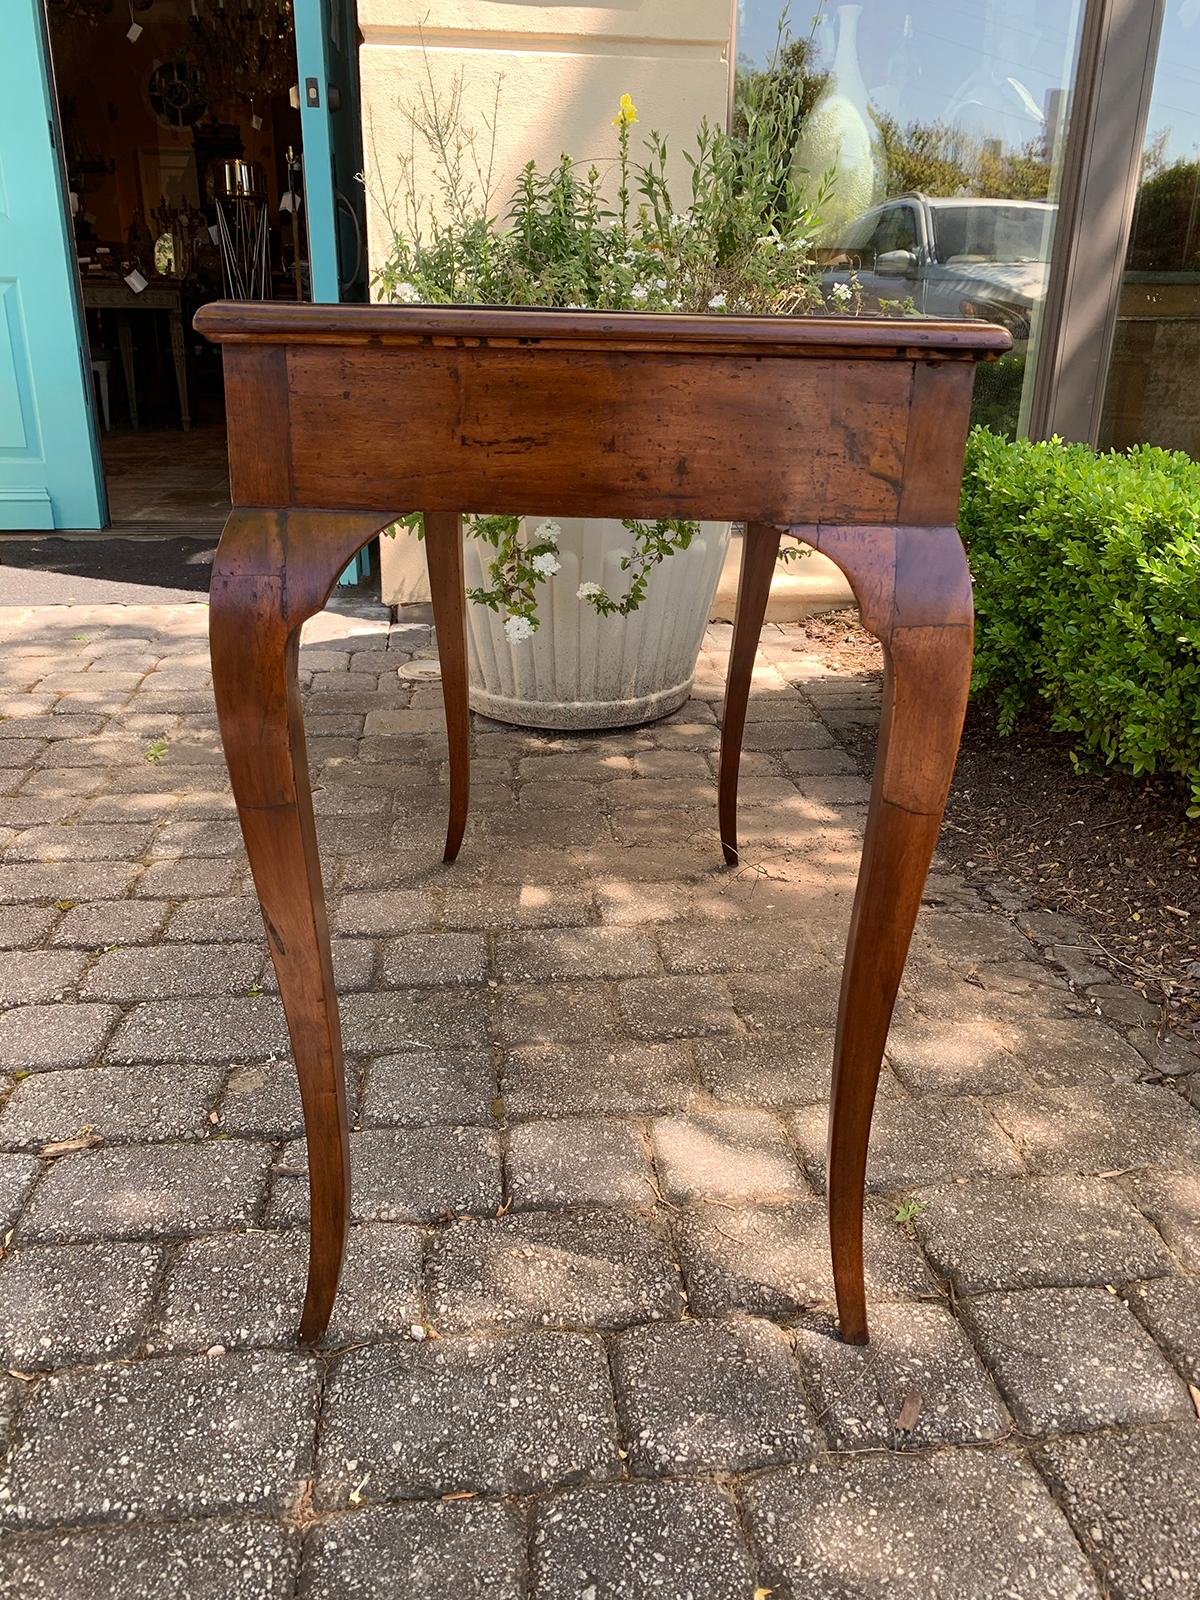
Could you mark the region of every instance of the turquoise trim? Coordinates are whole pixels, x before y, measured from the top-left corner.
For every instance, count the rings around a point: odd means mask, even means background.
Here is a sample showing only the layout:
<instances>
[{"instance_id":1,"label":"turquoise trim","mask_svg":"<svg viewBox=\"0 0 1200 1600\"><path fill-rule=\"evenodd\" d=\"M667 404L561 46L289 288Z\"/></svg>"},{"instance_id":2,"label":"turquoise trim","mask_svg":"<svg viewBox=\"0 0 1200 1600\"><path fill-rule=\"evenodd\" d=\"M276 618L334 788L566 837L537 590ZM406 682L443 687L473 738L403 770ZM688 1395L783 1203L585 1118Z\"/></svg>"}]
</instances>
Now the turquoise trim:
<instances>
[{"instance_id":1,"label":"turquoise trim","mask_svg":"<svg viewBox=\"0 0 1200 1600\"><path fill-rule=\"evenodd\" d=\"M0 529L100 529L108 521L86 354L86 341L70 232L59 135L40 0L5 0L4 48L0 51Z\"/></svg>"}]
</instances>

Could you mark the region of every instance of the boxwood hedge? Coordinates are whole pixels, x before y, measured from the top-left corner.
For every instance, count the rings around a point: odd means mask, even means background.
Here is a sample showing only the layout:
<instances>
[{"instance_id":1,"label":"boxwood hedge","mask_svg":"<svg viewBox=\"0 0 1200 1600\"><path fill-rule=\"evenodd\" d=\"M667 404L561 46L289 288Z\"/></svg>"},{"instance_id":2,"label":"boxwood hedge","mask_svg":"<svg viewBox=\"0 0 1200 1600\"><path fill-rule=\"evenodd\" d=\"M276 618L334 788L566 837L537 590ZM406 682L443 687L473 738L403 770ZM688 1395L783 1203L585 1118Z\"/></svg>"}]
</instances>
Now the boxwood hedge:
<instances>
[{"instance_id":1,"label":"boxwood hedge","mask_svg":"<svg viewBox=\"0 0 1200 1600\"><path fill-rule=\"evenodd\" d=\"M1084 445L1004 439L977 427L969 438L959 523L974 575L977 628L973 692L995 705L1001 730L1006 732L1041 701L1054 728L1070 736L1074 758L1093 756L1133 774L1175 775L1187 784L1191 816L1200 816L1200 465L1185 455L1140 445L1124 453L1097 454Z\"/></svg>"}]
</instances>

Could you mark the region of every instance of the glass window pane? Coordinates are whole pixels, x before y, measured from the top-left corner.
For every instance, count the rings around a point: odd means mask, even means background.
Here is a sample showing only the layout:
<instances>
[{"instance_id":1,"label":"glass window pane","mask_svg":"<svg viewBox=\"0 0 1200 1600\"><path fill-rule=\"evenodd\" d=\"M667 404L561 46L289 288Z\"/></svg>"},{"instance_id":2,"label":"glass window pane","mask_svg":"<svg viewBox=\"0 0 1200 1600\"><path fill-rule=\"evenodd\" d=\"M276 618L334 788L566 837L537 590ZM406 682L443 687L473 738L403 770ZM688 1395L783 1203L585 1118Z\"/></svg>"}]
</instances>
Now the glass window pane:
<instances>
[{"instance_id":1,"label":"glass window pane","mask_svg":"<svg viewBox=\"0 0 1200 1600\"><path fill-rule=\"evenodd\" d=\"M814 17L790 28L803 54L808 111L799 142L798 167L807 171L810 192L825 175L832 180L816 242L827 299L836 285L857 281L865 311L901 301L923 314L946 319L983 318L1004 323L1014 333L1015 352L997 365L979 369L975 416L1002 431L1015 432L1027 372L1033 314L1045 295L1065 113L1076 55L1082 0L870 0L865 5L821 2ZM738 76L768 68L777 40L780 0L739 0Z\"/></svg>"},{"instance_id":2,"label":"glass window pane","mask_svg":"<svg viewBox=\"0 0 1200 1600\"><path fill-rule=\"evenodd\" d=\"M1100 439L1102 447L1124 448L1136 443L1152 443L1200 457L1200 409L1196 397L1196 374L1200 369L1200 0L1168 0L1164 15L1129 250L1119 300L1113 353L1106 388Z\"/></svg>"}]
</instances>

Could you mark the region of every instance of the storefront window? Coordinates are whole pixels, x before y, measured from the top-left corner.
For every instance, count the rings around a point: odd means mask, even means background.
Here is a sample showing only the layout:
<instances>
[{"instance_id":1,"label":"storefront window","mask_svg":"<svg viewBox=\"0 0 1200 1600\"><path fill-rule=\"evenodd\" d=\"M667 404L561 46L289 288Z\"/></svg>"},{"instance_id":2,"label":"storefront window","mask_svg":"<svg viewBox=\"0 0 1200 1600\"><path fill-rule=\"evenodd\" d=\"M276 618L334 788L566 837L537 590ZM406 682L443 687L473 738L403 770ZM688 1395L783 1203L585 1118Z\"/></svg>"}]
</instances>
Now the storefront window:
<instances>
[{"instance_id":1,"label":"storefront window","mask_svg":"<svg viewBox=\"0 0 1200 1600\"><path fill-rule=\"evenodd\" d=\"M1124 448L1137 443L1152 443L1200 457L1200 409L1196 397L1196 375L1200 368L1200 0L1169 0L1164 15L1128 255L1120 293L1112 359L1106 389L1100 442L1103 447Z\"/></svg>"},{"instance_id":2,"label":"storefront window","mask_svg":"<svg viewBox=\"0 0 1200 1600\"><path fill-rule=\"evenodd\" d=\"M792 24L791 62L805 74L807 111L797 157L811 188L830 176L817 243L825 290L848 283L865 312L902 305L932 317L1000 321L1014 333L1014 352L1000 364L979 369L974 415L1000 431L1015 432L1029 361L1033 316L1045 293L1054 224L1057 174L1083 0L869 0L865 5L820 2L810 23ZM779 0L739 0L738 75L765 70L776 50Z\"/></svg>"}]
</instances>

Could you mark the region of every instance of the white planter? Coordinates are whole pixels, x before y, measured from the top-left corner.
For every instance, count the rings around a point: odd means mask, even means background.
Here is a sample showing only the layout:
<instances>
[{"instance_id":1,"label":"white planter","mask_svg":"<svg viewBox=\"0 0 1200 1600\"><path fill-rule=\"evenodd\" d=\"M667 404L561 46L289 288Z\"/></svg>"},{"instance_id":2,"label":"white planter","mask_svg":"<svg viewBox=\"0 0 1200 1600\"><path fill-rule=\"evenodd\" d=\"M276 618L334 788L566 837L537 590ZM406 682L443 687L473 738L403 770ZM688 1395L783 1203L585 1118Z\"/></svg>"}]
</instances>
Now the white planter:
<instances>
[{"instance_id":1,"label":"white planter","mask_svg":"<svg viewBox=\"0 0 1200 1600\"><path fill-rule=\"evenodd\" d=\"M514 645L505 635L502 618L484 606L467 605L471 708L492 718L519 725L569 730L631 726L667 715L688 699L697 658L730 536L730 523L704 522L690 547L667 558L650 575L646 600L629 616L602 617L575 594L581 582L597 582L616 598L627 592L628 576L619 566L620 554L630 548L631 536L618 520L557 518L562 530L558 547L563 569L539 588L539 629L530 639ZM468 537L463 544L467 588L487 586L486 562L490 547Z\"/></svg>"}]
</instances>

